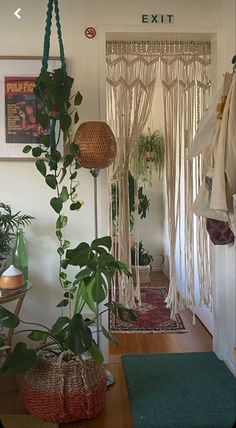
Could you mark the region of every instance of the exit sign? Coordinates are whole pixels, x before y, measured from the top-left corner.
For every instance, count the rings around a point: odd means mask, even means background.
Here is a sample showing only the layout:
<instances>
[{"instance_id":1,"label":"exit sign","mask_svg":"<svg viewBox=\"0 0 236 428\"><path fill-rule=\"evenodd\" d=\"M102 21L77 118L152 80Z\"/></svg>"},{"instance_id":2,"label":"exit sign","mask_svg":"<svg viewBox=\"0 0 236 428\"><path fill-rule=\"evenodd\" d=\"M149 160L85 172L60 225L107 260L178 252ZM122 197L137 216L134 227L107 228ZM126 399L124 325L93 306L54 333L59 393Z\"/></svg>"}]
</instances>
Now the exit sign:
<instances>
[{"instance_id":1,"label":"exit sign","mask_svg":"<svg viewBox=\"0 0 236 428\"><path fill-rule=\"evenodd\" d=\"M167 24L173 24L174 22L174 15L172 14L143 14L142 17L142 23Z\"/></svg>"}]
</instances>

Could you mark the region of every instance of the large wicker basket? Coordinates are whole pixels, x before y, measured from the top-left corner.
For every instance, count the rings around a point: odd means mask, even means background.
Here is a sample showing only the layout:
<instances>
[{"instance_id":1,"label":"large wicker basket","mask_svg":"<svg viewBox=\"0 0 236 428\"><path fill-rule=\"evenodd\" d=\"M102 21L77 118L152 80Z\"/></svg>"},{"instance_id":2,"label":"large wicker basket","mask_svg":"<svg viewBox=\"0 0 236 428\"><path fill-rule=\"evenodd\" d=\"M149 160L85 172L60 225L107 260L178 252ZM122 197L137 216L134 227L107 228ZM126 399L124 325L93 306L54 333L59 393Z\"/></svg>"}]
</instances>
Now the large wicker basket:
<instances>
[{"instance_id":1,"label":"large wicker basket","mask_svg":"<svg viewBox=\"0 0 236 428\"><path fill-rule=\"evenodd\" d=\"M71 422L82 419L88 419L97 415L104 408L106 397L106 381L105 372L103 366L91 359L87 360L78 360L64 361L61 359L56 362L46 358L40 357L34 367L27 372L24 377L23 390L23 398L26 409L33 415L47 421L64 423Z\"/></svg>"}]
</instances>

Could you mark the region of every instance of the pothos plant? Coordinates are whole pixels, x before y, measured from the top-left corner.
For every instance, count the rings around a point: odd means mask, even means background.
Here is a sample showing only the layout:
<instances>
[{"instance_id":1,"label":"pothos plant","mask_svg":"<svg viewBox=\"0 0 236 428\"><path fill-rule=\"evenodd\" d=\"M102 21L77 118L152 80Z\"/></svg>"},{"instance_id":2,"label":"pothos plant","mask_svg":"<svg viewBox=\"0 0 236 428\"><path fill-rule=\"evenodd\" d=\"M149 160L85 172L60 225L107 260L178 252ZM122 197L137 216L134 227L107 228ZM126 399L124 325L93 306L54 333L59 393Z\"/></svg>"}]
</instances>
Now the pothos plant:
<instances>
[{"instance_id":1,"label":"pothos plant","mask_svg":"<svg viewBox=\"0 0 236 428\"><path fill-rule=\"evenodd\" d=\"M53 72L42 72L36 81L35 94L41 99L43 107L38 119L43 129L49 128L50 132L42 137L40 145L33 147L27 145L23 150L25 154L31 152L36 159L36 167L43 177L47 186L55 191L55 196L50 199L50 204L57 216L55 230L58 241L57 251L59 259L58 271L60 284L62 289L62 300L56 305L63 312L55 321L51 327L34 322L27 322L0 305L0 324L5 327L14 328L21 324L26 327L20 332L28 333L28 338L39 343L36 347L28 348L24 342L18 342L13 351L7 358L2 368L4 373L17 373L28 370L35 364L38 352L42 350L46 350L53 355L69 350L75 355L80 355L87 353L98 362L103 362L103 357L101 351L93 338L92 331L94 327L99 329L104 336L117 344L117 341L102 323L99 310L99 305L106 300L109 288L117 271L130 275L129 271L124 263L115 260L110 253L112 242L109 236L96 239L90 244L82 242L72 249L70 242L64 237L64 231L68 223L68 215L64 215L64 208L68 204L71 212L80 210L82 203L77 196L77 177L80 166L78 160L78 146L72 142L71 129L72 117L77 124L78 118L77 108L83 99L79 91L70 96L73 79L60 69ZM113 301L106 304L102 312L111 311L125 322L137 319L132 311ZM70 278L66 270L69 265L78 267L74 277ZM84 319L82 312L86 304L93 315L90 319ZM66 150L64 155L59 149L59 141L62 136ZM65 316L64 311L69 311Z\"/></svg>"}]
</instances>

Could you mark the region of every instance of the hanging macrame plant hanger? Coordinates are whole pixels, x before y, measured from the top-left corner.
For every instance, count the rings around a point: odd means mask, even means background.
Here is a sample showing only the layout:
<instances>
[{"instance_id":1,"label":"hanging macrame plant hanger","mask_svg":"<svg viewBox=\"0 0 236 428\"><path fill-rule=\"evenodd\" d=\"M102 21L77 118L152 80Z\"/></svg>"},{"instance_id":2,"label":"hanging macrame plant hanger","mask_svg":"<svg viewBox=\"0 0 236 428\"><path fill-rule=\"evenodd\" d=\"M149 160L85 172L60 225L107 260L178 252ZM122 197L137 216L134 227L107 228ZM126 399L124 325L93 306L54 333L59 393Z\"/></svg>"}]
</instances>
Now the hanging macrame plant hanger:
<instances>
[{"instance_id":1,"label":"hanging macrame plant hanger","mask_svg":"<svg viewBox=\"0 0 236 428\"><path fill-rule=\"evenodd\" d=\"M61 27L60 22L60 18L58 0L48 0L46 24L44 39L42 65L40 74L37 80L39 81L38 89L38 93L36 93L43 102L47 109L47 113L50 117L50 149L51 155L56 152L56 149L60 138L60 134L56 142L56 124L57 120L62 120L59 114L60 106L60 97L62 92L70 91L73 81L74 80L67 75ZM51 28L53 11L54 9L57 30L57 34L59 45L61 67L52 73L48 71L48 65L50 46ZM51 98L45 90L50 77L53 78L53 74L55 78L51 80ZM57 162L52 160L50 163L50 170L57 170ZM56 91L55 83L60 89L60 93L52 93ZM50 90L50 85L46 88ZM62 130L63 126L61 126Z\"/></svg>"}]
</instances>

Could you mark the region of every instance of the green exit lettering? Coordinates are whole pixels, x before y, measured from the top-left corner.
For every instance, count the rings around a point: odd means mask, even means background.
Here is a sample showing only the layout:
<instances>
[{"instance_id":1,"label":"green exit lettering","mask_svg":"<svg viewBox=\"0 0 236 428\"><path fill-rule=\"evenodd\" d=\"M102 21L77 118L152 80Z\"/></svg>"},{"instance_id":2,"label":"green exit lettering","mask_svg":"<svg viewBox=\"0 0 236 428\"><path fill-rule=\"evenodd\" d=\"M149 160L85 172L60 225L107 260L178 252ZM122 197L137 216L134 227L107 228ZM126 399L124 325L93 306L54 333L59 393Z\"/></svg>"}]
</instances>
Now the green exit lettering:
<instances>
[{"instance_id":1,"label":"green exit lettering","mask_svg":"<svg viewBox=\"0 0 236 428\"><path fill-rule=\"evenodd\" d=\"M172 14L143 14L142 17L142 23L148 23L165 24L170 24L174 23L174 15Z\"/></svg>"}]
</instances>

